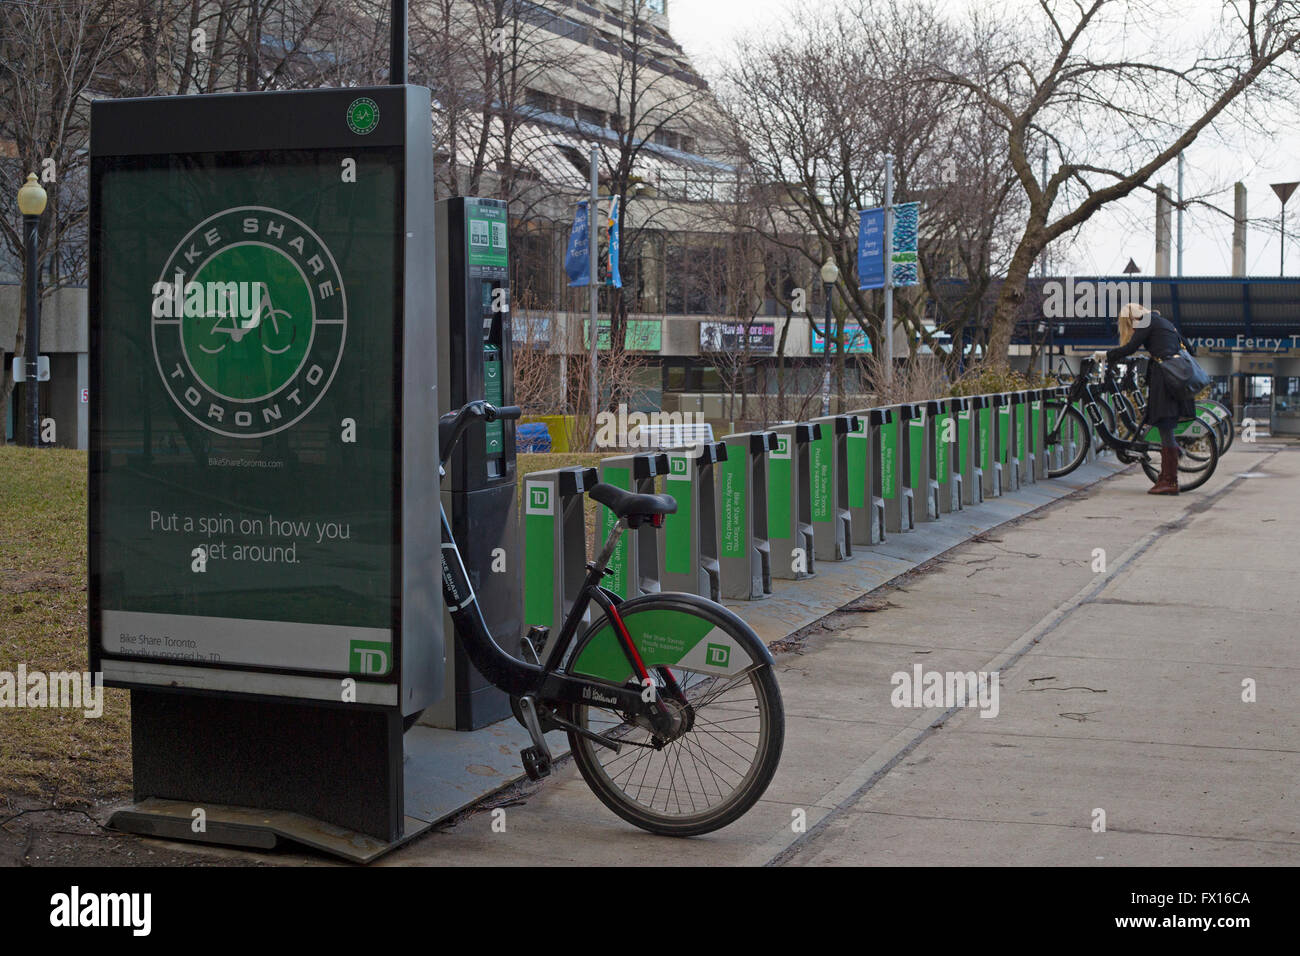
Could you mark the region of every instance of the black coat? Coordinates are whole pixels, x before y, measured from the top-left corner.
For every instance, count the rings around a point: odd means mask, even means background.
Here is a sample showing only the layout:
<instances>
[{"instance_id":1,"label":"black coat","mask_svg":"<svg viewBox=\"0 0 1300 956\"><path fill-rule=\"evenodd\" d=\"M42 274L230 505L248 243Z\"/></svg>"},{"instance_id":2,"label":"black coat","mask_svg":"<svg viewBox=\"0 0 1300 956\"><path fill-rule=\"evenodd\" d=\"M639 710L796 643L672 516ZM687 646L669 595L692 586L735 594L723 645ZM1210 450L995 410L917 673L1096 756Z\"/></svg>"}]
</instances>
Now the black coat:
<instances>
[{"instance_id":1,"label":"black coat","mask_svg":"<svg viewBox=\"0 0 1300 956\"><path fill-rule=\"evenodd\" d=\"M1159 361L1178 354L1182 343L1182 337L1174 325L1157 312L1151 312L1149 323L1135 329L1129 344L1106 351L1107 362L1112 362L1126 358L1141 348L1146 348L1153 358L1148 371L1147 421L1154 424L1164 419L1184 419L1195 417L1195 404L1192 398L1182 398L1170 389L1168 380Z\"/></svg>"}]
</instances>

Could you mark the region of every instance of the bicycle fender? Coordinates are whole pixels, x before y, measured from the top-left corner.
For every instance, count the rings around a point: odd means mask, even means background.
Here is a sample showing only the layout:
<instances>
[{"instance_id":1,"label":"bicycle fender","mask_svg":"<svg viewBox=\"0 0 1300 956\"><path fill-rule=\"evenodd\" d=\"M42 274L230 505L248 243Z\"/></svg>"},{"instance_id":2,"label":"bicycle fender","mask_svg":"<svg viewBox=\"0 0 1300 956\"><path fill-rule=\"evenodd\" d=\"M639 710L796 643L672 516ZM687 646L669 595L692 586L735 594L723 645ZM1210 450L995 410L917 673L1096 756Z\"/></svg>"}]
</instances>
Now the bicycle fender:
<instances>
[{"instance_id":1,"label":"bicycle fender","mask_svg":"<svg viewBox=\"0 0 1300 956\"><path fill-rule=\"evenodd\" d=\"M624 601L618 607L618 612L646 668L675 667L695 672L730 677L756 665L772 664L772 655L743 620L722 606L695 595L669 592L642 596ZM632 675L628 660L609 620L603 616L592 624L594 630L569 669L572 673L622 683ZM739 641L733 633L747 633L753 641Z\"/></svg>"}]
</instances>

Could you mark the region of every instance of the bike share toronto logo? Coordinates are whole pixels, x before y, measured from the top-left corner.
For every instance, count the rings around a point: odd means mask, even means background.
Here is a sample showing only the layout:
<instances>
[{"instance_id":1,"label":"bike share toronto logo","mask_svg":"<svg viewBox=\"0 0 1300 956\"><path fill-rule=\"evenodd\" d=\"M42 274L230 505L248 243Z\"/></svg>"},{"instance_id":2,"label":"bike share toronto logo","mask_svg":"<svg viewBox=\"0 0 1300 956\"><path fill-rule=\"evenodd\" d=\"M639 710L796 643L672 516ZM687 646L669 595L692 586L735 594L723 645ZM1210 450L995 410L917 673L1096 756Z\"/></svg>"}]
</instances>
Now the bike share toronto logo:
<instances>
[{"instance_id":1,"label":"bike share toronto logo","mask_svg":"<svg viewBox=\"0 0 1300 956\"><path fill-rule=\"evenodd\" d=\"M339 367L346 335L347 301L341 275L331 251L314 231L292 215L270 207L240 206L217 213L194 226L171 253L153 289L152 334L156 366L173 401L192 420L215 433L232 438L258 438L278 433L302 419L322 399Z\"/></svg>"},{"instance_id":2,"label":"bike share toronto logo","mask_svg":"<svg viewBox=\"0 0 1300 956\"><path fill-rule=\"evenodd\" d=\"M367 97L360 97L349 105L346 116L348 126L355 133L359 135L367 135L377 127L379 118L379 106L374 100Z\"/></svg>"}]
</instances>

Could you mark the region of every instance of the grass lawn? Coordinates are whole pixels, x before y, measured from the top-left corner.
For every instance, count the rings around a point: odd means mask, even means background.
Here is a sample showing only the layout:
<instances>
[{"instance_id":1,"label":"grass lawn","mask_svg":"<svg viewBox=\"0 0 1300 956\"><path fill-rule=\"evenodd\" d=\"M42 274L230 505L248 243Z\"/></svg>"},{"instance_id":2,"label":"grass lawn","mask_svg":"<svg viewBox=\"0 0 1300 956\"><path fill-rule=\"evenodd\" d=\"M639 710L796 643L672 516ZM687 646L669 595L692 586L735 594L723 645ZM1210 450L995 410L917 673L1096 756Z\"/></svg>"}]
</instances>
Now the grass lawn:
<instances>
[{"instance_id":1,"label":"grass lawn","mask_svg":"<svg viewBox=\"0 0 1300 956\"><path fill-rule=\"evenodd\" d=\"M0 670L14 674L21 663L30 672L82 672L87 667L86 477L87 457L85 452L0 446ZM0 801L17 797L37 798L57 806L84 806L125 796L131 790L129 692L108 688L102 717L90 720L79 710L0 707ZM518 474L573 465L595 465L600 455L558 453L519 455ZM596 504L587 501L588 532L596 526Z\"/></svg>"},{"instance_id":2,"label":"grass lawn","mask_svg":"<svg viewBox=\"0 0 1300 956\"><path fill-rule=\"evenodd\" d=\"M86 453L55 449L31 449L0 446L0 671L15 673L21 663L30 672L83 672L87 666L86 525ZM130 790L130 732L128 691L107 689L104 693L104 713L97 719L86 718L81 710L0 707L0 800L19 796L38 797L56 806L84 806L125 795Z\"/></svg>"}]
</instances>

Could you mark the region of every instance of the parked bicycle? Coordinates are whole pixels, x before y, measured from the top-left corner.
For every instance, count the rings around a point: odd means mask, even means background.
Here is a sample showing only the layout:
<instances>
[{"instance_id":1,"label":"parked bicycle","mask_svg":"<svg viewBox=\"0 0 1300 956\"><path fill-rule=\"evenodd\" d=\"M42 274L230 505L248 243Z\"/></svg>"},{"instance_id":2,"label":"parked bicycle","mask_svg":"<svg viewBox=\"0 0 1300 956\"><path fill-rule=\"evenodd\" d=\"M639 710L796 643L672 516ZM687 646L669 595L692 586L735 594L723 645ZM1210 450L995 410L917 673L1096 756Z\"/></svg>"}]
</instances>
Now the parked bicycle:
<instances>
[{"instance_id":1,"label":"parked bicycle","mask_svg":"<svg viewBox=\"0 0 1300 956\"><path fill-rule=\"evenodd\" d=\"M1233 443L1235 436L1235 424L1231 409L1218 400L1206 398L1196 400L1197 412L1208 412L1216 421L1215 433L1219 440L1219 451L1220 457L1227 452ZM1139 419L1145 415L1146 405L1145 368L1149 359L1141 359L1128 365L1120 381L1119 388L1134 408Z\"/></svg>"},{"instance_id":2,"label":"parked bicycle","mask_svg":"<svg viewBox=\"0 0 1300 956\"><path fill-rule=\"evenodd\" d=\"M588 493L618 517L557 635L535 626L521 641L521 651L531 662L508 655L487 629L444 510L441 519L443 593L456 630L472 663L491 683L509 693L515 716L527 730L533 744L521 753L527 775L534 780L550 774L553 758L544 735L550 730L565 730L579 772L601 801L620 817L652 833L682 836L706 833L733 823L759 799L775 773L783 747L784 715L771 654L750 627L727 608L701 597L683 593L657 593L623 600L600 584L622 532L649 524L658 529L677 506L672 496L633 493L599 483ZM521 410L475 401L439 419L440 454L443 466L470 422L518 418ZM580 627L592 604L599 613L587 628Z\"/></svg>"},{"instance_id":3,"label":"parked bicycle","mask_svg":"<svg viewBox=\"0 0 1300 956\"><path fill-rule=\"evenodd\" d=\"M1114 408L1106 397L1120 394L1113 377L1103 372L1091 358L1085 358L1065 400L1049 400L1045 405L1048 416L1047 444L1061 447L1060 465L1048 469L1049 477L1062 477L1077 469L1086 458L1089 445L1096 437L1124 463L1138 462L1154 484L1159 476L1159 464L1151 457L1160 455L1159 431L1132 414L1133 405L1118 400ZM1204 484L1214 472L1220 455L1217 417L1210 412L1198 410L1197 416L1179 421L1174 428L1175 442L1179 449L1178 486L1180 492L1193 490Z\"/></svg>"}]
</instances>

